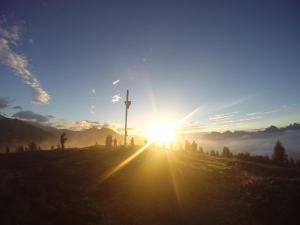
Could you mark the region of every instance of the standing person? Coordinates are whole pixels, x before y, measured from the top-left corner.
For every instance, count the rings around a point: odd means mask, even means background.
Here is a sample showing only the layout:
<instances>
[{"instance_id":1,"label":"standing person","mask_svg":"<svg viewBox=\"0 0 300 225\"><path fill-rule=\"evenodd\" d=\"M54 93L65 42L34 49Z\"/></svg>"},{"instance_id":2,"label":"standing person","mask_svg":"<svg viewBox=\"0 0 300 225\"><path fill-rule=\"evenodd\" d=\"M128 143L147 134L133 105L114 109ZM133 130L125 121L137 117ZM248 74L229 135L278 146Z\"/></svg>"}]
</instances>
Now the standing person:
<instances>
[{"instance_id":1,"label":"standing person","mask_svg":"<svg viewBox=\"0 0 300 225\"><path fill-rule=\"evenodd\" d=\"M130 141L131 142L131 146L134 147L135 145L134 138L132 137Z\"/></svg>"},{"instance_id":2,"label":"standing person","mask_svg":"<svg viewBox=\"0 0 300 225\"><path fill-rule=\"evenodd\" d=\"M64 150L65 145L64 145L67 140L66 136L65 138L66 134L65 132L61 135L60 139L61 147L62 150Z\"/></svg>"},{"instance_id":3,"label":"standing person","mask_svg":"<svg viewBox=\"0 0 300 225\"><path fill-rule=\"evenodd\" d=\"M114 148L118 147L117 146L117 141L116 136L113 141Z\"/></svg>"}]
</instances>

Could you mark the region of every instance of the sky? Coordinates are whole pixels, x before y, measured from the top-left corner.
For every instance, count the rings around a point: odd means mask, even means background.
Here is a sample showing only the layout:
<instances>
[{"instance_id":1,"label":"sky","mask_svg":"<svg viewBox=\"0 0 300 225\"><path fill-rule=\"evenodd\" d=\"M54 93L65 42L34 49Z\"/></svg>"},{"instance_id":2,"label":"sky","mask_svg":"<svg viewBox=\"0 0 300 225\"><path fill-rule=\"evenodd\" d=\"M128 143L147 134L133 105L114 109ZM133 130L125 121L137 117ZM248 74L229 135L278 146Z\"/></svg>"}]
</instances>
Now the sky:
<instances>
[{"instance_id":1,"label":"sky","mask_svg":"<svg viewBox=\"0 0 300 225\"><path fill-rule=\"evenodd\" d=\"M0 4L0 112L6 116L30 120L75 129L106 125L121 126L124 122L124 95L129 88L132 104L129 110L129 127L137 129L158 118L162 120L178 120L193 111L195 112L181 125L195 131L257 129L272 125L282 126L300 121L300 5L299 1L282 0L260 1L216 1L212 0L202 1L153 1L91 1L52 1L48 0L30 1L2 0Z\"/></svg>"}]
</instances>

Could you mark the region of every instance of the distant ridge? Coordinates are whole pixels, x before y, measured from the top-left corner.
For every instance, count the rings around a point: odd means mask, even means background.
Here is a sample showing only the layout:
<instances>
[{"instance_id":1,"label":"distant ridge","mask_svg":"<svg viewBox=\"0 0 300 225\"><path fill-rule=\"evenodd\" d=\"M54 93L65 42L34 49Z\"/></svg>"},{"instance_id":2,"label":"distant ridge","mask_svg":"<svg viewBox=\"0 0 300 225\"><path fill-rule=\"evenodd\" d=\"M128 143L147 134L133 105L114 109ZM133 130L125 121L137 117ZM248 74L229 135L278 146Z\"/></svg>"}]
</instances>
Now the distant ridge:
<instances>
[{"instance_id":1,"label":"distant ridge","mask_svg":"<svg viewBox=\"0 0 300 225\"><path fill-rule=\"evenodd\" d=\"M279 128L273 125L264 129L265 130L255 131L237 131L231 132L233 131L217 132L211 132L203 135L203 138L210 139L220 139L239 138L256 138L263 137L267 135L277 134L282 132L291 131L296 131L300 130L300 124L296 123L295 123L288 125L289 126Z\"/></svg>"},{"instance_id":2,"label":"distant ridge","mask_svg":"<svg viewBox=\"0 0 300 225\"><path fill-rule=\"evenodd\" d=\"M10 146L12 149L19 145L27 145L31 142L34 141L44 149L50 149L52 145L55 149L59 142L59 138L62 133L65 132L68 139L66 145L68 147L84 147L93 145L98 144L104 144L107 135L111 135L117 139L120 144L123 137L120 134L109 128L104 127L100 129L94 128L79 131L75 131L66 129L58 129L54 127L48 126L34 122L30 122L17 119L13 119L0 116L0 152L3 152L6 146Z\"/></svg>"}]
</instances>

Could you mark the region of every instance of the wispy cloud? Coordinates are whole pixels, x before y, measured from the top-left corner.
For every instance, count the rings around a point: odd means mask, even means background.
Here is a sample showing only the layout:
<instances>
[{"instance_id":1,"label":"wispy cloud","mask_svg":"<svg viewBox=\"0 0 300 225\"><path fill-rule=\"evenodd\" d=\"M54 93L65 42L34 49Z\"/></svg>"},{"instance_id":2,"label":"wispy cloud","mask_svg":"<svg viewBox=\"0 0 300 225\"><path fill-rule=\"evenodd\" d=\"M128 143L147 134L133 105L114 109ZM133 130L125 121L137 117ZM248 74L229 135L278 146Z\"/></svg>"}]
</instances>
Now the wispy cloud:
<instances>
[{"instance_id":1,"label":"wispy cloud","mask_svg":"<svg viewBox=\"0 0 300 225\"><path fill-rule=\"evenodd\" d=\"M95 113L95 108L97 108L93 105L91 105L90 108L90 114L94 115Z\"/></svg>"},{"instance_id":2,"label":"wispy cloud","mask_svg":"<svg viewBox=\"0 0 300 225\"><path fill-rule=\"evenodd\" d=\"M18 45L16 44L20 41L21 35L21 28L18 24L10 27L5 27L0 24L0 62L5 65L9 67L22 79L25 84L29 85L32 89L34 97L34 100L36 103L45 104L49 103L50 99L50 95L41 87L40 83L37 79L28 68L28 61L25 55L20 54L15 52L12 48Z\"/></svg>"},{"instance_id":3,"label":"wispy cloud","mask_svg":"<svg viewBox=\"0 0 300 225\"><path fill-rule=\"evenodd\" d=\"M210 117L209 118L210 121L222 121L227 120L233 117L234 117L235 114L238 114L238 112L234 112L230 113L222 114L214 115Z\"/></svg>"},{"instance_id":4,"label":"wispy cloud","mask_svg":"<svg viewBox=\"0 0 300 225\"><path fill-rule=\"evenodd\" d=\"M113 96L112 97L112 103L116 103L120 101L122 98L120 95L121 94L117 94Z\"/></svg>"},{"instance_id":5,"label":"wispy cloud","mask_svg":"<svg viewBox=\"0 0 300 225\"><path fill-rule=\"evenodd\" d=\"M272 109L272 110L265 111L261 111L249 113L248 112L247 116L262 116L264 115L276 113L288 110L289 108L290 110L290 107L285 105L281 106L277 108Z\"/></svg>"},{"instance_id":6,"label":"wispy cloud","mask_svg":"<svg viewBox=\"0 0 300 225\"><path fill-rule=\"evenodd\" d=\"M120 81L119 79L112 82L113 85L117 85Z\"/></svg>"}]
</instances>

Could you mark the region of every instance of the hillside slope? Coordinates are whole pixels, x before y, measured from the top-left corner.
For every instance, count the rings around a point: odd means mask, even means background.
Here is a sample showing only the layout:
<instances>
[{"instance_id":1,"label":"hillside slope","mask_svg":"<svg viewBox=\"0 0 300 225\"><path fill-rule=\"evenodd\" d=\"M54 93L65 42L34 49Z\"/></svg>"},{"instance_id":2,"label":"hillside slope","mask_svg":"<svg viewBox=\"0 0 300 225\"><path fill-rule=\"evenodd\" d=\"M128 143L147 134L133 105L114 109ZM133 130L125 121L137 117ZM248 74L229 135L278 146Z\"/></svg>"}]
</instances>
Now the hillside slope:
<instances>
[{"instance_id":1,"label":"hillside slope","mask_svg":"<svg viewBox=\"0 0 300 225\"><path fill-rule=\"evenodd\" d=\"M101 179L135 151L121 149L112 151L99 150L91 151L68 151L32 152L16 154L0 155L0 223L4 225L20 224L27 225L53 224L76 225L96 224L129 225L135 224L148 225L162 224L167 225L197 224L214 225L226 224L237 225L260 224L270 225L285 224L296 224L300 207L300 173L299 169L284 168L226 159L212 157L200 154L186 154L154 149L146 150L125 167L104 181Z\"/></svg>"}]
</instances>

